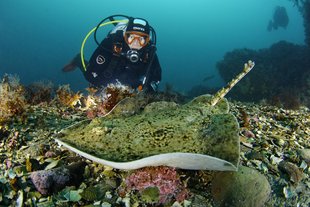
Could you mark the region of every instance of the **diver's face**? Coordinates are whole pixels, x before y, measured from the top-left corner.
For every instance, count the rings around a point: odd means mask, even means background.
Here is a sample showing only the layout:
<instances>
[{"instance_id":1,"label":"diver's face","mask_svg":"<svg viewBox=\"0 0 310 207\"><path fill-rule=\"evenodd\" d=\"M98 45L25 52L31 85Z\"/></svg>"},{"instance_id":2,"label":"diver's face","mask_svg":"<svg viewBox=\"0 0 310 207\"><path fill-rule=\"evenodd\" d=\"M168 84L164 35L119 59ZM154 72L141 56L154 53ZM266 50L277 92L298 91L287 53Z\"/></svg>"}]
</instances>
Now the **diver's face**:
<instances>
[{"instance_id":1,"label":"diver's face","mask_svg":"<svg viewBox=\"0 0 310 207\"><path fill-rule=\"evenodd\" d=\"M142 48L141 44L140 43L140 38L143 43L144 39L144 38L138 35L135 35L133 34L129 36L128 41L128 42L132 42L129 45L129 46L131 49L135 49L138 50Z\"/></svg>"},{"instance_id":2,"label":"diver's face","mask_svg":"<svg viewBox=\"0 0 310 207\"><path fill-rule=\"evenodd\" d=\"M130 48L131 49L139 50L143 47L148 43L148 36L144 35L142 35L135 33L126 33L125 38L125 40Z\"/></svg>"}]
</instances>

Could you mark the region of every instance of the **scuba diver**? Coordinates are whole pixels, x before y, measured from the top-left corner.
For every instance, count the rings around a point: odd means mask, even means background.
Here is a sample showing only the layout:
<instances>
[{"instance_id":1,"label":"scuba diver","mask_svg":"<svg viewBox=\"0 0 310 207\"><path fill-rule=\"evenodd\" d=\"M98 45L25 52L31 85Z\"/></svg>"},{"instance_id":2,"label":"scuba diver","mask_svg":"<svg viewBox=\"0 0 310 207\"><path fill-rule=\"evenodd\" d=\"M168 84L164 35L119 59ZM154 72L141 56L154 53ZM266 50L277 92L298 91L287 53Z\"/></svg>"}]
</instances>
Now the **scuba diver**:
<instances>
[{"instance_id":1,"label":"scuba diver","mask_svg":"<svg viewBox=\"0 0 310 207\"><path fill-rule=\"evenodd\" d=\"M273 17L273 19L269 21L269 23L267 27L267 29L269 32L273 30L277 30L280 26L281 27L285 29L286 29L287 26L289 22L289 18L285 7L281 6L276 6L274 10Z\"/></svg>"},{"instance_id":2,"label":"scuba diver","mask_svg":"<svg viewBox=\"0 0 310 207\"><path fill-rule=\"evenodd\" d=\"M159 83L161 80L161 68L156 51L156 34L154 30L145 19L139 18L135 18L122 15L113 15L102 20L86 37L83 42L81 50L81 54L79 54L67 65L62 70L65 72L71 71L78 67L80 68L83 73L86 80L94 87L104 87L112 83L119 83L130 87L139 91L156 91ZM87 63L84 59L83 50L84 44L89 36L94 30L94 38L98 46ZM114 27L103 40L99 45L96 34L99 27L107 25L108 24L114 24ZM124 20L115 20L114 17L121 17L126 19ZM110 20L110 22L104 23L106 20Z\"/></svg>"}]
</instances>

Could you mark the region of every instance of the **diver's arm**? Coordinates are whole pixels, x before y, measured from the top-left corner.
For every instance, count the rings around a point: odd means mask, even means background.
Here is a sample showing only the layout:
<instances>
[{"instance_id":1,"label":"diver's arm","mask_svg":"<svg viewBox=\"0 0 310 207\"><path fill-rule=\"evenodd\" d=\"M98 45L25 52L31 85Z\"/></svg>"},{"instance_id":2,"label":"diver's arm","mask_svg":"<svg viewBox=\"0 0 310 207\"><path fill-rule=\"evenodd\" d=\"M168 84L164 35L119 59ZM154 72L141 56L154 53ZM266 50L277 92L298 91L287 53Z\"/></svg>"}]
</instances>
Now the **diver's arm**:
<instances>
[{"instance_id":1,"label":"diver's arm","mask_svg":"<svg viewBox=\"0 0 310 207\"><path fill-rule=\"evenodd\" d=\"M161 80L161 68L157 54L155 52L154 57L150 70L149 79L149 80L146 86L145 87L146 91L157 91L158 86Z\"/></svg>"},{"instance_id":2,"label":"diver's arm","mask_svg":"<svg viewBox=\"0 0 310 207\"><path fill-rule=\"evenodd\" d=\"M101 86L106 84L108 80L107 73L106 75L105 71L109 64L111 59L112 54L108 49L112 47L112 43L110 38L105 38L101 43L96 49L92 55L88 64L85 73L84 71L84 76L87 81L96 86Z\"/></svg>"},{"instance_id":3,"label":"diver's arm","mask_svg":"<svg viewBox=\"0 0 310 207\"><path fill-rule=\"evenodd\" d=\"M162 71L159 61L157 54L155 54L155 55L151 68L152 66L151 80L153 81L160 82L161 80L161 75Z\"/></svg>"}]
</instances>

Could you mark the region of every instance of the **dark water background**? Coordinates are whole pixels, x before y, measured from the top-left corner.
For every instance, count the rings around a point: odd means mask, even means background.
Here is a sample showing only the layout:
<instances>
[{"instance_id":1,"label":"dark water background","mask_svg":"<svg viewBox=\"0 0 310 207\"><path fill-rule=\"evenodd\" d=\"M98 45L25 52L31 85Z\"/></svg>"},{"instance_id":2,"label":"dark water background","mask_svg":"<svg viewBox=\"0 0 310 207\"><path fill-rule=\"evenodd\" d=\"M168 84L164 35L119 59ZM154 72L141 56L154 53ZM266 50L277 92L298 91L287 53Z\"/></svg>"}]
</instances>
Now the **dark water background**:
<instances>
[{"instance_id":1,"label":"dark water background","mask_svg":"<svg viewBox=\"0 0 310 207\"><path fill-rule=\"evenodd\" d=\"M158 42L158 53L163 71L162 88L167 82L173 85L174 89L183 92L188 91L191 87L201 83L211 86L220 86L224 84L216 71L216 62L222 59L225 53L236 48L248 48L253 49L266 48L280 40L285 40L293 43L304 44L304 30L301 15L289 0L158 0L154 1L148 0L133 0L129 1L121 0L108 1L104 0L0 0L0 77L5 73L18 75L22 83L27 84L42 80L51 80L56 85L69 83L74 90L84 89L88 85L79 70L69 73L62 73L61 69L80 49L81 43L88 31L94 27L104 18L113 14L123 14L147 19L157 32ZM285 6L290 20L287 29L280 28L269 33L266 28L276 5ZM89 58L95 46L92 36L88 41L85 50L85 56ZM203 78L214 75L213 79L203 82ZM102 32L108 32L108 28L104 28Z\"/></svg>"}]
</instances>

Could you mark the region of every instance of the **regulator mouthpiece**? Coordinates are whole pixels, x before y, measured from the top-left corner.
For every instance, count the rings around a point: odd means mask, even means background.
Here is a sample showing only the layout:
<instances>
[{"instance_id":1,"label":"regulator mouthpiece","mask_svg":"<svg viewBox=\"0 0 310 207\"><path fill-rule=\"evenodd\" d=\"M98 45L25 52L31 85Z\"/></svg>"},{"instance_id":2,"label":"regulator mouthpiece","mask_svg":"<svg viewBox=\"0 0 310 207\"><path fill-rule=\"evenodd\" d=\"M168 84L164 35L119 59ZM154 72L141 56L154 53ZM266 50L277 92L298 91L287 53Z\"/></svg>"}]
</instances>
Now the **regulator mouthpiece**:
<instances>
[{"instance_id":1,"label":"regulator mouthpiece","mask_svg":"<svg viewBox=\"0 0 310 207\"><path fill-rule=\"evenodd\" d=\"M126 55L127 58L133 63L134 63L138 62L140 58L140 54L135 50L129 50Z\"/></svg>"}]
</instances>

